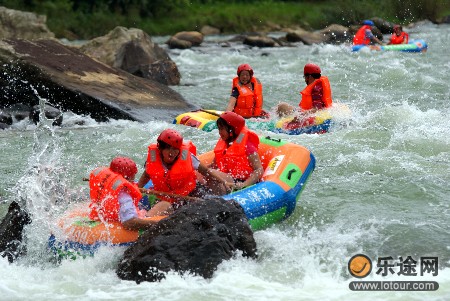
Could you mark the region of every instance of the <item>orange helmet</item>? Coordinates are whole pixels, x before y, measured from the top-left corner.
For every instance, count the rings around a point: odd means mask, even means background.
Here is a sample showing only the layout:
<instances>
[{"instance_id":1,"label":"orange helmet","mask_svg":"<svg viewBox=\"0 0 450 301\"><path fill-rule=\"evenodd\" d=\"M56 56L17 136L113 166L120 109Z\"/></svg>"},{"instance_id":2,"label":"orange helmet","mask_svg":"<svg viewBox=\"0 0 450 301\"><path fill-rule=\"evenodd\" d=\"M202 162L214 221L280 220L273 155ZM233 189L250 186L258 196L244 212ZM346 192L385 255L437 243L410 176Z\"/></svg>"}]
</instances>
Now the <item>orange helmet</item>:
<instances>
[{"instance_id":1,"label":"orange helmet","mask_svg":"<svg viewBox=\"0 0 450 301\"><path fill-rule=\"evenodd\" d=\"M320 74L321 72L321 70L319 66L315 64L311 63L309 63L304 66L304 74Z\"/></svg>"},{"instance_id":2,"label":"orange helmet","mask_svg":"<svg viewBox=\"0 0 450 301\"><path fill-rule=\"evenodd\" d=\"M158 137L157 140L159 142L161 141L175 148L180 149L181 149L181 147L183 142L183 138L181 134L177 131L172 129L167 129L163 131L162 131Z\"/></svg>"},{"instance_id":3,"label":"orange helmet","mask_svg":"<svg viewBox=\"0 0 450 301\"><path fill-rule=\"evenodd\" d=\"M228 111L221 114L220 117L221 118L233 129L235 134L238 135L242 129L245 125L245 120L242 116L230 111Z\"/></svg>"},{"instance_id":4,"label":"orange helmet","mask_svg":"<svg viewBox=\"0 0 450 301\"><path fill-rule=\"evenodd\" d=\"M237 75L239 76L241 72L245 70L245 71L249 71L251 77L252 75L253 77L253 72L254 74L252 67L248 64L241 64L240 66L239 64L237 71Z\"/></svg>"},{"instance_id":5,"label":"orange helmet","mask_svg":"<svg viewBox=\"0 0 450 301\"><path fill-rule=\"evenodd\" d=\"M118 173L124 177L127 178L131 178L136 175L138 171L137 167L134 161L131 159L127 157L116 157L111 161L110 165L110 169L114 172Z\"/></svg>"}]
</instances>

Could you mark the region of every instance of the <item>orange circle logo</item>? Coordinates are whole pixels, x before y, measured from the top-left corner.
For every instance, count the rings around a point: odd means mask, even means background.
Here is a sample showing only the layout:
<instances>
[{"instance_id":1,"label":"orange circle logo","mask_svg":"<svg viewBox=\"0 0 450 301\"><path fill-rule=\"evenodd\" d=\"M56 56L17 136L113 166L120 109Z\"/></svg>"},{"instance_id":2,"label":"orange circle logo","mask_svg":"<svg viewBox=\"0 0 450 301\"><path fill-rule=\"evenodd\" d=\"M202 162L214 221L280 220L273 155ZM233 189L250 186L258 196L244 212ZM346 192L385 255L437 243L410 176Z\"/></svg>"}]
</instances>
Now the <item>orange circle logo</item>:
<instances>
[{"instance_id":1,"label":"orange circle logo","mask_svg":"<svg viewBox=\"0 0 450 301\"><path fill-rule=\"evenodd\" d=\"M355 255L349 260L348 265L348 269L351 275L357 278L363 278L369 275L372 269L372 263L369 257L365 255L361 254L356 254L358 255Z\"/></svg>"}]
</instances>

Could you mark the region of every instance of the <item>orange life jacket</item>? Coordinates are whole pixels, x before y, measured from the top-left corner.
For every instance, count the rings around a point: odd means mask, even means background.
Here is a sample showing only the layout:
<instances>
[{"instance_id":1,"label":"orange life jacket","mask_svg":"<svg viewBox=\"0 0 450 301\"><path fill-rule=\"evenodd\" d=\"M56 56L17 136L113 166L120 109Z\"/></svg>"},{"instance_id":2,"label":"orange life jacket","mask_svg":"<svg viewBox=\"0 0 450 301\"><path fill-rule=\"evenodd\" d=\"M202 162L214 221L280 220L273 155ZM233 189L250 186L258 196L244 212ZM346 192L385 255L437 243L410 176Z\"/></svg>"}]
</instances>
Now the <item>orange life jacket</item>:
<instances>
[{"instance_id":1,"label":"orange life jacket","mask_svg":"<svg viewBox=\"0 0 450 301\"><path fill-rule=\"evenodd\" d=\"M239 134L235 141L228 147L227 143L220 138L214 149L215 157L215 161L220 171L230 174L234 179L245 180L249 177L253 170L252 166L251 166L246 153L246 146L249 139L258 149L259 143L259 137L253 132L246 127L244 127Z\"/></svg>"},{"instance_id":2,"label":"orange life jacket","mask_svg":"<svg viewBox=\"0 0 450 301\"><path fill-rule=\"evenodd\" d=\"M302 97L299 105L302 110L309 110L313 108L312 105L312 91L318 80L322 83L323 91L323 96L322 100L324 103L326 108L331 107L332 103L331 90L330 84L328 79L326 76L322 76L318 79L317 79L312 83L306 86L306 88L299 93L303 96Z\"/></svg>"},{"instance_id":3,"label":"orange life jacket","mask_svg":"<svg viewBox=\"0 0 450 301\"><path fill-rule=\"evenodd\" d=\"M233 111L238 114L245 118L256 117L261 116L262 112L263 102L262 89L262 85L258 79L254 77L251 78L251 83L253 83L253 91L244 85L240 84L239 77L234 77L232 85L232 89L236 87L239 93L234 110Z\"/></svg>"},{"instance_id":4,"label":"orange life jacket","mask_svg":"<svg viewBox=\"0 0 450 301\"><path fill-rule=\"evenodd\" d=\"M353 39L353 45L367 45L370 43L370 39L366 37L366 29L367 29L371 30L371 26L367 25L363 25L356 33Z\"/></svg>"},{"instance_id":5,"label":"orange life jacket","mask_svg":"<svg viewBox=\"0 0 450 301\"><path fill-rule=\"evenodd\" d=\"M136 207L138 206L138 202L143 197L137 186L127 180L119 174L112 171L107 167L99 167L91 172L89 181L91 202L89 206L91 210L89 216L93 220L100 220L108 222L119 221L119 209L120 207L118 199L119 192L123 189L126 188L131 196Z\"/></svg>"},{"instance_id":6,"label":"orange life jacket","mask_svg":"<svg viewBox=\"0 0 450 301\"><path fill-rule=\"evenodd\" d=\"M403 44L403 43L407 44L409 39L409 35L405 32L401 32L400 36L397 36L394 32L391 37L391 44Z\"/></svg>"},{"instance_id":7,"label":"orange life jacket","mask_svg":"<svg viewBox=\"0 0 450 301\"><path fill-rule=\"evenodd\" d=\"M191 153L195 155L197 150L191 141L188 141L183 143L179 155L175 162L169 170L164 166L161 158L161 154L156 144L153 144L148 147L148 153L146 165L146 172L152 181L155 190L164 192L168 192L181 195L186 196L196 187L196 174L192 164ZM177 199L161 196L160 199L174 203L178 201Z\"/></svg>"}]
</instances>

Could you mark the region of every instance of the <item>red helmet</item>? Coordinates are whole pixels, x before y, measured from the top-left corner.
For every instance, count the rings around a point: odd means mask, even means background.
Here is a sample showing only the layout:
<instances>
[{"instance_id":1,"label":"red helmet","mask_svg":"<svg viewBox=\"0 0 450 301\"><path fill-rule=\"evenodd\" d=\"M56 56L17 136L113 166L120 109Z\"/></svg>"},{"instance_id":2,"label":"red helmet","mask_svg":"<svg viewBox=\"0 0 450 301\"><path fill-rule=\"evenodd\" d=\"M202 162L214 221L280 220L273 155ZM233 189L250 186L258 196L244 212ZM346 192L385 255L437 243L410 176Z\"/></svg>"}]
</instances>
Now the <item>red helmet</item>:
<instances>
[{"instance_id":1,"label":"red helmet","mask_svg":"<svg viewBox=\"0 0 450 301\"><path fill-rule=\"evenodd\" d=\"M245 125L245 120L242 116L230 111L228 111L221 114L220 117L221 118L226 121L226 122L229 126L233 128L235 134L238 135L242 129Z\"/></svg>"},{"instance_id":2,"label":"red helmet","mask_svg":"<svg viewBox=\"0 0 450 301\"><path fill-rule=\"evenodd\" d=\"M241 64L240 66L239 64L237 71L237 75L239 76L241 72L245 70L245 71L249 71L251 77L252 75L253 77L253 72L254 74L252 67L248 64Z\"/></svg>"},{"instance_id":3,"label":"red helmet","mask_svg":"<svg viewBox=\"0 0 450 301\"><path fill-rule=\"evenodd\" d=\"M182 144L183 142L183 138L181 134L177 131L172 129L167 129L163 131L162 131L158 137L157 140L158 142L161 141L175 148L180 149L181 149Z\"/></svg>"},{"instance_id":4,"label":"red helmet","mask_svg":"<svg viewBox=\"0 0 450 301\"><path fill-rule=\"evenodd\" d=\"M127 157L116 157L111 161L110 165L110 169L114 172L121 174L123 177L127 178L131 178L136 175L138 171L137 167L134 161L131 159Z\"/></svg>"},{"instance_id":5,"label":"red helmet","mask_svg":"<svg viewBox=\"0 0 450 301\"><path fill-rule=\"evenodd\" d=\"M304 74L320 74L321 72L321 70L319 66L315 64L311 63L309 63L304 66Z\"/></svg>"}]
</instances>

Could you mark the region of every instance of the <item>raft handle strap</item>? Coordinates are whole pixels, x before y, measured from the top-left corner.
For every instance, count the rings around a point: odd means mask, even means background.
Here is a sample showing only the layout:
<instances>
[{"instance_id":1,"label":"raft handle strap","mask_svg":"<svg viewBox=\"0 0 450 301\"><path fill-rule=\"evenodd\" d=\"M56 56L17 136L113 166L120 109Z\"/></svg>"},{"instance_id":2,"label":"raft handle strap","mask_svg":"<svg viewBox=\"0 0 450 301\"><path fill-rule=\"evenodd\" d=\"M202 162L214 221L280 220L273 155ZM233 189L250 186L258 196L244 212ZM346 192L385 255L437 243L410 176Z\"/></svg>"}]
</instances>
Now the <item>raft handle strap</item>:
<instances>
[{"instance_id":1,"label":"raft handle strap","mask_svg":"<svg viewBox=\"0 0 450 301\"><path fill-rule=\"evenodd\" d=\"M291 175L297 171L296 169L293 169L289 170L287 177L289 181L290 179L291 181Z\"/></svg>"},{"instance_id":2,"label":"raft handle strap","mask_svg":"<svg viewBox=\"0 0 450 301\"><path fill-rule=\"evenodd\" d=\"M281 142L281 139L277 138L279 139L273 138L272 138L269 136L264 137L269 140L277 142Z\"/></svg>"}]
</instances>

